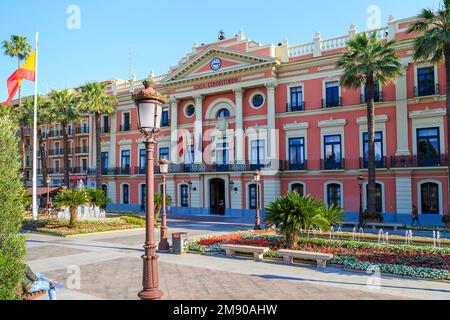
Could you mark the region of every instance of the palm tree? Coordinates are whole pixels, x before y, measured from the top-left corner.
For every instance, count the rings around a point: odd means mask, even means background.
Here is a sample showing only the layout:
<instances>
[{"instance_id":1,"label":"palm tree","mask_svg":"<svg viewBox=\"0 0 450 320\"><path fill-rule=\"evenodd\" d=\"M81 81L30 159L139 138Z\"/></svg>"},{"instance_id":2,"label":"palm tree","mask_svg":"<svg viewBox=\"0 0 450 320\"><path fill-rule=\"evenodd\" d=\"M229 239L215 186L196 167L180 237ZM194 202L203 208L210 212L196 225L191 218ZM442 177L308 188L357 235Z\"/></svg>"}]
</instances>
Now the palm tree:
<instances>
[{"instance_id":1,"label":"palm tree","mask_svg":"<svg viewBox=\"0 0 450 320\"><path fill-rule=\"evenodd\" d=\"M48 171L47 162L48 156L47 151L44 145L44 141L42 133L42 126L52 123L52 113L50 110L50 102L48 98L44 97L38 96L37 103L38 120L37 118L38 125L37 132L40 157L41 157L41 166L43 178L43 183L44 187L47 187L47 183ZM32 126L33 120L34 98L30 97L25 99L23 107L21 112L26 112L30 115L27 118L27 126Z\"/></svg>"},{"instance_id":2,"label":"palm tree","mask_svg":"<svg viewBox=\"0 0 450 320\"><path fill-rule=\"evenodd\" d=\"M10 41L6 40L2 41L1 45L5 55L9 56L13 58L17 58L18 62L18 68L20 68L23 60L24 60L31 54L32 50L31 45L27 43L27 39L25 36L11 35L10 37ZM24 128L20 126L21 145L22 167L25 168L25 151L24 132ZM21 88L19 85L18 96L18 101L19 109L21 106Z\"/></svg>"},{"instance_id":3,"label":"palm tree","mask_svg":"<svg viewBox=\"0 0 450 320\"><path fill-rule=\"evenodd\" d=\"M415 48L414 59L417 61L429 60L434 63L445 62L446 72L446 98L447 120L447 128L450 128L450 68L450 0L444 0L441 8L435 12L430 9L424 9L419 13L417 21L410 25L407 32L418 36L414 41L414 50ZM450 150L450 130L447 130L447 150ZM450 185L448 188L448 196L450 200ZM450 172L448 177L450 182ZM450 171L450 163L449 164Z\"/></svg>"},{"instance_id":4,"label":"palm tree","mask_svg":"<svg viewBox=\"0 0 450 320\"><path fill-rule=\"evenodd\" d=\"M96 185L99 190L102 188L102 173L101 148L101 114L110 114L114 112L117 104L116 98L105 93L106 84L94 83L89 83L81 87L81 91L80 106L83 111L89 112L95 114L95 130L96 152Z\"/></svg>"},{"instance_id":5,"label":"palm tree","mask_svg":"<svg viewBox=\"0 0 450 320\"><path fill-rule=\"evenodd\" d=\"M65 190L64 189L59 192L55 198L55 204L60 207L68 207L70 212L70 217L69 228L76 228L77 224L77 211L78 207L83 206L89 203L89 200L87 194L83 189L83 191L75 190L69 190L71 189Z\"/></svg>"},{"instance_id":6,"label":"palm tree","mask_svg":"<svg viewBox=\"0 0 450 320\"><path fill-rule=\"evenodd\" d=\"M325 230L330 230L330 224L321 214L322 203L308 195L303 197L296 192L289 192L286 196L282 197L271 203L265 208L265 216L266 228L276 227L280 232L286 236L286 243L288 248L293 249L297 248L297 239L301 229L308 230L312 227L316 227Z\"/></svg>"},{"instance_id":7,"label":"palm tree","mask_svg":"<svg viewBox=\"0 0 450 320\"><path fill-rule=\"evenodd\" d=\"M340 81L342 86L346 88L353 88L357 89L364 85L366 86L367 98L368 142L368 209L369 216L376 216L376 174L375 151L375 87L377 82L381 86L395 80L396 76L401 75L402 70L400 60L395 51L396 40L385 42L378 37L377 32L372 32L368 34L364 32L355 35L347 44L348 49L340 58L337 63L337 67L344 67L344 73ZM360 217L360 224L363 225L363 217Z\"/></svg>"},{"instance_id":8,"label":"palm tree","mask_svg":"<svg viewBox=\"0 0 450 320\"><path fill-rule=\"evenodd\" d=\"M70 153L68 139L68 134L67 130L70 122L77 122L81 117L80 111L78 107L78 96L74 91L70 91L66 89L61 91L52 91L50 97L52 118L53 117L53 122L61 124L62 128L63 139L64 169L64 182L67 187L70 185L69 169L69 155Z\"/></svg>"}]
</instances>

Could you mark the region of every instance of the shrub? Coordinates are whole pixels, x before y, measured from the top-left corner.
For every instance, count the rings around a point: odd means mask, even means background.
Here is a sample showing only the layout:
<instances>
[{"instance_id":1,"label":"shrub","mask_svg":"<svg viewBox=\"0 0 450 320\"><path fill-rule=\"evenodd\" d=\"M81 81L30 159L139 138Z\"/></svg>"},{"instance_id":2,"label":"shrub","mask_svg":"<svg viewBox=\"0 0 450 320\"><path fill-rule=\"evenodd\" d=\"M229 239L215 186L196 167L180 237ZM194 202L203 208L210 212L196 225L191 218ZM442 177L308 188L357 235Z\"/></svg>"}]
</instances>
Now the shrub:
<instances>
[{"instance_id":1,"label":"shrub","mask_svg":"<svg viewBox=\"0 0 450 320\"><path fill-rule=\"evenodd\" d=\"M0 300L14 300L19 298L18 294L21 283L23 279L25 266L21 262L25 255L25 239L20 233L24 211L24 188L21 182L21 176L19 172L20 164L18 148L18 142L12 122L7 116L1 116L0 119L0 229Z\"/></svg>"},{"instance_id":2,"label":"shrub","mask_svg":"<svg viewBox=\"0 0 450 320\"><path fill-rule=\"evenodd\" d=\"M85 190L90 205L93 206L98 207L103 209L106 208L107 204L111 202L112 201L108 198L103 190L92 189L88 189L86 190Z\"/></svg>"},{"instance_id":3,"label":"shrub","mask_svg":"<svg viewBox=\"0 0 450 320\"><path fill-rule=\"evenodd\" d=\"M70 217L69 228L76 228L77 224L77 208L84 205L88 204L89 200L87 194L85 190L81 191L73 189L74 190L66 190L62 189L64 190L60 190L55 199L54 203L61 207L68 207L70 211Z\"/></svg>"},{"instance_id":4,"label":"shrub","mask_svg":"<svg viewBox=\"0 0 450 320\"><path fill-rule=\"evenodd\" d=\"M140 227L145 227L146 221L146 220L140 217L124 216L120 219L130 224L137 225L142 226Z\"/></svg>"},{"instance_id":5,"label":"shrub","mask_svg":"<svg viewBox=\"0 0 450 320\"><path fill-rule=\"evenodd\" d=\"M310 227L317 227L326 230L330 230L330 224L321 214L323 204L310 196L301 196L296 192L289 192L286 196L282 197L271 203L265 208L265 219L267 228L276 227L280 232L286 236L287 247L294 249L297 244L296 240L301 229L306 230L310 229Z\"/></svg>"},{"instance_id":6,"label":"shrub","mask_svg":"<svg viewBox=\"0 0 450 320\"><path fill-rule=\"evenodd\" d=\"M325 205L320 208L320 214L327 220L331 227L332 226L342 226L345 215L344 210L338 206L334 205L331 206Z\"/></svg>"}]
</instances>

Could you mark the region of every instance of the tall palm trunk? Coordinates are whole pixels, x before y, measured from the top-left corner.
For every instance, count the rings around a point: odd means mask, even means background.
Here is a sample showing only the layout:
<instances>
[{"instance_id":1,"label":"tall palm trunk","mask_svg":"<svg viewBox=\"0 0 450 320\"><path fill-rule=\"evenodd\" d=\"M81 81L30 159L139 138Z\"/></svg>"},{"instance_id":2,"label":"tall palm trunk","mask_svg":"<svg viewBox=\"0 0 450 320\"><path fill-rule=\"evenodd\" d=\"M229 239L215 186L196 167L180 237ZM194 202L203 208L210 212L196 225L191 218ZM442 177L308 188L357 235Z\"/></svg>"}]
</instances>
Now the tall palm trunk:
<instances>
[{"instance_id":1,"label":"tall palm trunk","mask_svg":"<svg viewBox=\"0 0 450 320\"><path fill-rule=\"evenodd\" d=\"M446 77L446 101L447 121L447 153L449 153L450 147L450 46L448 43L445 47L445 55ZM448 196L449 200L448 204L449 216L450 214L450 162L449 160L448 169Z\"/></svg>"},{"instance_id":2,"label":"tall palm trunk","mask_svg":"<svg viewBox=\"0 0 450 320\"><path fill-rule=\"evenodd\" d=\"M47 181L48 175L47 160L46 149L45 151L42 135L42 130L39 125L38 130L38 138L39 148L41 159L41 166L43 178L43 183L45 188L46 187L48 186Z\"/></svg>"},{"instance_id":3,"label":"tall palm trunk","mask_svg":"<svg viewBox=\"0 0 450 320\"><path fill-rule=\"evenodd\" d=\"M376 175L375 152L375 114L374 101L375 87L373 75L368 75L367 80L367 103L368 137L368 181L367 204L368 214L373 217L376 213Z\"/></svg>"},{"instance_id":4,"label":"tall palm trunk","mask_svg":"<svg viewBox=\"0 0 450 320\"><path fill-rule=\"evenodd\" d=\"M97 112L95 114L95 132L96 154L96 187L98 190L102 190L102 173L103 167L102 169L101 148L101 114Z\"/></svg>"},{"instance_id":5,"label":"tall palm trunk","mask_svg":"<svg viewBox=\"0 0 450 320\"><path fill-rule=\"evenodd\" d=\"M70 216L69 228L76 228L77 226L77 214L78 207L74 206L70 206L69 208Z\"/></svg>"},{"instance_id":6,"label":"tall palm trunk","mask_svg":"<svg viewBox=\"0 0 450 320\"><path fill-rule=\"evenodd\" d=\"M67 123L63 121L62 125L63 137L63 145L64 151L63 149L64 157L64 182L67 187L70 187L69 168L69 155L67 127Z\"/></svg>"}]
</instances>

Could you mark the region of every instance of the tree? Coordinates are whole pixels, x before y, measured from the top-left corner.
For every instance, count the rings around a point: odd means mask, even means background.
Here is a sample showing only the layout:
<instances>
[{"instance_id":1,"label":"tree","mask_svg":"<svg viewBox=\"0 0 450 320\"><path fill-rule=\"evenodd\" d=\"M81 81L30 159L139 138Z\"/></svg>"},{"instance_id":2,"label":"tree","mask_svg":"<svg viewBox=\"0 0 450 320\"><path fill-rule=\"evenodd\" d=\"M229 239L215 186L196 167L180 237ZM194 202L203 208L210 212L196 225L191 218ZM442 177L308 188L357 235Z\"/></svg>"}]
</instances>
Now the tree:
<instances>
[{"instance_id":1,"label":"tree","mask_svg":"<svg viewBox=\"0 0 450 320\"><path fill-rule=\"evenodd\" d=\"M70 216L69 228L77 228L77 217L78 213L77 211L78 207L83 206L89 203L89 200L87 194L84 190L80 191L75 189L71 190L72 189L64 189L59 192L55 198L54 202L57 206L61 207L65 207L69 208Z\"/></svg>"},{"instance_id":2,"label":"tree","mask_svg":"<svg viewBox=\"0 0 450 320\"><path fill-rule=\"evenodd\" d=\"M430 9L424 9L419 13L417 21L411 24L408 29L408 33L417 35L414 41L414 47L415 51L414 56L415 61L431 60L434 63L445 62L446 74L446 99L447 121L447 128L450 128L450 68L450 0L444 0L440 9L435 12ZM450 130L447 130L447 150L450 150ZM448 187L448 196L450 200L450 184ZM448 176L449 182L450 180L450 170ZM449 164L449 171L450 169L450 162Z\"/></svg>"},{"instance_id":3,"label":"tree","mask_svg":"<svg viewBox=\"0 0 450 320\"><path fill-rule=\"evenodd\" d=\"M401 75L401 66L400 59L395 51L396 40L385 42L378 37L377 32L372 32L368 34L364 32L355 35L347 44L348 49L340 58L337 63L337 67L344 67L344 73L340 82L343 87L357 89L365 84L367 95L368 145L368 212L370 216L376 216L376 174L375 151L375 87L377 82L381 86L395 80L396 76ZM360 224L363 224L363 218L360 216Z\"/></svg>"},{"instance_id":4,"label":"tree","mask_svg":"<svg viewBox=\"0 0 450 320\"><path fill-rule=\"evenodd\" d=\"M37 104L38 120L37 118L38 126L37 131L39 151L41 159L41 166L43 178L43 183L44 187L47 187L48 169L47 163L48 155L47 151L44 145L44 141L42 133L42 126L52 123L52 119L53 115L50 109L50 101L45 97L38 96ZM33 120L34 98L30 97L25 99L22 109L17 112L22 112L30 116L26 116L23 123L29 126L33 126Z\"/></svg>"},{"instance_id":5,"label":"tree","mask_svg":"<svg viewBox=\"0 0 450 320\"><path fill-rule=\"evenodd\" d=\"M95 117L95 131L96 153L96 185L99 190L102 188L102 173L101 148L101 114L110 114L114 112L117 104L116 98L105 93L106 84L94 83L89 83L81 87L81 91L80 106L83 111L93 113Z\"/></svg>"},{"instance_id":6,"label":"tree","mask_svg":"<svg viewBox=\"0 0 450 320\"><path fill-rule=\"evenodd\" d=\"M9 41L7 40L2 41L1 45L5 55L9 56L13 58L17 58L18 62L18 68L20 68L23 60L25 60L31 54L32 50L31 45L27 43L27 38L24 36L15 35L11 35ZM24 128L20 127L21 143L22 169L25 167L25 151L24 132ZM21 88L19 85L18 96L18 103L19 109L21 106Z\"/></svg>"},{"instance_id":7,"label":"tree","mask_svg":"<svg viewBox=\"0 0 450 320\"><path fill-rule=\"evenodd\" d=\"M103 190L93 189L87 189L86 192L89 200L89 204L92 206L97 207L104 209L106 208L107 204L111 202L111 201L107 196Z\"/></svg>"},{"instance_id":8,"label":"tree","mask_svg":"<svg viewBox=\"0 0 450 320\"><path fill-rule=\"evenodd\" d=\"M78 96L72 91L66 90L59 91L52 91L50 98L50 107L52 116L52 120L56 123L60 123L62 128L63 140L64 168L64 183L68 188L70 184L69 169L69 155L70 153L68 139L68 133L67 131L69 123L78 121L81 117L81 116L78 104Z\"/></svg>"},{"instance_id":9,"label":"tree","mask_svg":"<svg viewBox=\"0 0 450 320\"><path fill-rule=\"evenodd\" d=\"M155 213L155 221L157 221L159 217L159 215L163 205L163 198L162 193L155 193L154 196L155 210L154 215ZM172 199L171 199L170 195L166 194L166 206L170 206L171 204Z\"/></svg>"},{"instance_id":10,"label":"tree","mask_svg":"<svg viewBox=\"0 0 450 320\"><path fill-rule=\"evenodd\" d=\"M329 222L321 215L321 209L323 205L321 202L309 196L302 197L296 192L290 192L285 196L280 198L273 202L269 203L265 210L265 216L266 228L276 227L280 232L286 236L287 247L294 250L297 246L297 238L300 230L308 230L312 227L320 228L323 230L329 230L331 226Z\"/></svg>"},{"instance_id":11,"label":"tree","mask_svg":"<svg viewBox=\"0 0 450 320\"><path fill-rule=\"evenodd\" d=\"M25 255L25 239L20 233L24 211L24 188L21 182L20 166L18 144L18 140L15 133L16 129L13 122L9 116L4 115L0 117L0 225L0 300L10 300L19 299L18 295L21 283L24 277L24 266L21 262Z\"/></svg>"}]
</instances>

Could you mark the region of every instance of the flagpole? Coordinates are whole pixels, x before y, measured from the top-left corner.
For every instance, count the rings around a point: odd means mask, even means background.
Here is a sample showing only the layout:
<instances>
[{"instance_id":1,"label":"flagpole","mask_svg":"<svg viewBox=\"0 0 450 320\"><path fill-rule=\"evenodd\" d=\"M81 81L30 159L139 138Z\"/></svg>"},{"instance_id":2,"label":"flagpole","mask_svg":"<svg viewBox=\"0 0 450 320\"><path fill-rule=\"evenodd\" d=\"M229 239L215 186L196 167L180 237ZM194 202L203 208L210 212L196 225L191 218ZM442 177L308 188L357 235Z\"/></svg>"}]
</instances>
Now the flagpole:
<instances>
[{"instance_id":1,"label":"flagpole","mask_svg":"<svg viewBox=\"0 0 450 320\"><path fill-rule=\"evenodd\" d=\"M37 124L38 126L37 119L37 109L38 87L38 44L39 34L40 33L36 32L36 44L35 48L36 52L36 58L35 79L35 83L34 106L33 130L33 172L32 177L33 175L32 196L32 212L33 220L37 220L38 216L37 192Z\"/></svg>"}]
</instances>

